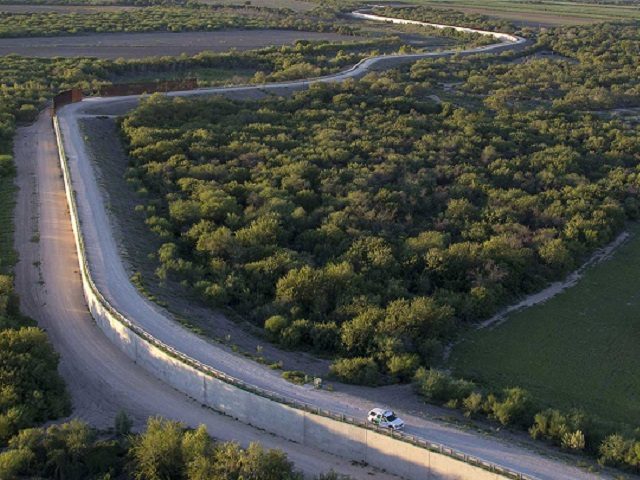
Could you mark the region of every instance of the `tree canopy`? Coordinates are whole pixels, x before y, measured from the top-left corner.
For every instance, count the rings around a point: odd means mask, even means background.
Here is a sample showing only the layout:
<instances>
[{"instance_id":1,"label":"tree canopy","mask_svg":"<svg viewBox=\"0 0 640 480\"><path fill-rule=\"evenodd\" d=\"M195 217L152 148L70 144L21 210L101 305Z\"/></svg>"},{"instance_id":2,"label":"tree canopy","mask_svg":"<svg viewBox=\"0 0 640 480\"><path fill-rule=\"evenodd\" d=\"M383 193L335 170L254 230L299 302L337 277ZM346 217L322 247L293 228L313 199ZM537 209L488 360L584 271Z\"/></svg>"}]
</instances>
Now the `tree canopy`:
<instances>
[{"instance_id":1,"label":"tree canopy","mask_svg":"<svg viewBox=\"0 0 640 480\"><path fill-rule=\"evenodd\" d=\"M401 71L368 75L360 81L316 85L289 98L270 98L257 102L238 102L222 98L190 99L151 97L122 123L132 160L128 179L144 193L149 226L165 241L158 254L158 277L176 276L214 305L231 306L267 328L270 335L285 346L311 349L351 358L368 358L383 371L402 379L419 364L429 364L460 323L484 318L509 301L569 272L588 253L612 240L628 218L637 218L638 163L640 155L639 133L620 122L564 106L544 96L547 88L540 74L520 83L527 71L541 70L558 85L558 97L566 98L585 86L562 72L572 67L544 60L507 66L501 61L460 59L452 70L463 82L462 89L484 92L478 105L435 104L427 95L440 71L439 60L423 61ZM574 65L579 70L610 61L611 50L622 52L613 59L630 58L613 71L603 66L592 84L627 85L635 102L638 77L628 77L632 57L624 57L630 35L638 45L638 32L622 27L589 27L609 37L615 47L603 52L590 43L591 61ZM561 35L540 42L579 57L583 44L569 46ZM516 98L509 92L523 88L530 93ZM623 33L619 44L613 32Z\"/></svg>"}]
</instances>

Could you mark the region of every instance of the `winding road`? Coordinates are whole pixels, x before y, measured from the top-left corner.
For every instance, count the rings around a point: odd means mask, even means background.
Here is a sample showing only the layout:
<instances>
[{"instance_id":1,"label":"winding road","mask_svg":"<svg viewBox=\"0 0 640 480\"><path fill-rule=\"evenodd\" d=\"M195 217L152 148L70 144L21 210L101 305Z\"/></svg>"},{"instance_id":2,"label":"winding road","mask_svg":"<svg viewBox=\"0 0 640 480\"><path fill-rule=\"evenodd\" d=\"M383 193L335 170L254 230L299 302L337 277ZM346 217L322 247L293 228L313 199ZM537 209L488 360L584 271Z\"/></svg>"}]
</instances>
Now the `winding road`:
<instances>
[{"instance_id":1,"label":"winding road","mask_svg":"<svg viewBox=\"0 0 640 480\"><path fill-rule=\"evenodd\" d=\"M21 257L16 272L16 287L22 299L23 312L37 319L47 331L62 357L61 370L72 393L77 415L99 426L106 426L121 407L134 414L139 425L147 415L161 415L182 420L189 425L206 424L212 435L224 439L236 439L245 444L251 440L262 441L266 446L282 448L298 466L307 472L318 473L329 466L358 478L387 478L386 474L372 472L339 459L275 437L203 408L150 376L112 345L93 323L84 302L78 271L78 263L50 119L44 113L33 126L19 129L16 140L16 153L20 191L17 208L16 245ZM91 98L63 107L57 112L79 210L79 216L93 280L104 297L120 312L145 331L188 356L238 379L284 397L357 418L363 418L375 402L370 399L372 389L363 388L342 392L328 392L285 382L278 373L196 335L179 324L165 311L142 296L130 281L119 252L105 204L79 123L84 116L122 115L138 104L140 96ZM580 469L561 459L500 439L461 429L408 412L398 412L405 420L409 433L538 479L566 480L604 478ZM319 82L337 82L359 77L376 68L383 68L418 59L497 52L525 44L526 40L512 35L454 27L458 29L492 36L501 42L472 49L367 58L346 71L320 78L271 84L204 89L169 93L168 96L235 95L258 91L285 94ZM382 17L355 11L352 16L362 19L416 24L440 28L447 26ZM34 233L39 231L39 241L34 241Z\"/></svg>"}]
</instances>

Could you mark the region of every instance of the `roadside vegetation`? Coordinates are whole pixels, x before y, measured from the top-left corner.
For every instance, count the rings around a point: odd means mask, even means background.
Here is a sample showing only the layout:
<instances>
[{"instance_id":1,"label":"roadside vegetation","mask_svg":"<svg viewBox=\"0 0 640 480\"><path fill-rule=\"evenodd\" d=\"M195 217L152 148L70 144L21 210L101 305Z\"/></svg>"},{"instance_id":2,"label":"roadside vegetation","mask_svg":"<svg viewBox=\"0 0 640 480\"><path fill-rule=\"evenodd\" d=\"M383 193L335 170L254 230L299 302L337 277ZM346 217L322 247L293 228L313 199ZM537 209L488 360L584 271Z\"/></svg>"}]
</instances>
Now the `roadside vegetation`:
<instances>
[{"instance_id":1,"label":"roadside vegetation","mask_svg":"<svg viewBox=\"0 0 640 480\"><path fill-rule=\"evenodd\" d=\"M76 480L96 479L149 480L302 480L303 476L280 450L265 450L260 444L252 443L245 450L235 443L214 441L203 426L189 431L181 423L157 418L150 418L143 433L135 434L130 433L131 422L125 413L120 413L115 419L115 428L110 432L100 432L77 420L49 427L23 430L9 441L9 447L0 453L0 477L4 480L16 480L32 478ZM315 477L316 480L348 480L348 477L329 472Z\"/></svg>"},{"instance_id":2,"label":"roadside vegetation","mask_svg":"<svg viewBox=\"0 0 640 480\"><path fill-rule=\"evenodd\" d=\"M47 339L46 334L35 326L34 322L21 316L18 309L18 302L13 290L12 277L0 274L0 386L0 449L19 429L33 426L48 420L55 419L68 414L70 410L70 404L62 380L57 371L58 357Z\"/></svg>"},{"instance_id":3,"label":"roadside vegetation","mask_svg":"<svg viewBox=\"0 0 640 480\"><path fill-rule=\"evenodd\" d=\"M640 441L637 425L624 425L621 433L580 408L565 408L561 409L542 406L529 391L519 387L505 387L500 390L481 387L470 381L453 377L441 370L420 368L415 375L415 387L418 394L423 396L429 402L461 410L467 418L484 418L498 425L527 431L531 438L556 446L566 451L595 457L600 465L609 465L637 473L640 472ZM608 408L615 409L615 405L607 404Z\"/></svg>"},{"instance_id":4,"label":"roadside vegetation","mask_svg":"<svg viewBox=\"0 0 640 480\"><path fill-rule=\"evenodd\" d=\"M373 9L374 13L379 15L398 18L403 18L431 23L435 23L483 29L502 32L511 32L515 30L515 26L510 21L493 18L485 15L473 14L464 13L456 10L444 9L439 9L419 6L415 8L387 7L377 7Z\"/></svg>"}]
</instances>

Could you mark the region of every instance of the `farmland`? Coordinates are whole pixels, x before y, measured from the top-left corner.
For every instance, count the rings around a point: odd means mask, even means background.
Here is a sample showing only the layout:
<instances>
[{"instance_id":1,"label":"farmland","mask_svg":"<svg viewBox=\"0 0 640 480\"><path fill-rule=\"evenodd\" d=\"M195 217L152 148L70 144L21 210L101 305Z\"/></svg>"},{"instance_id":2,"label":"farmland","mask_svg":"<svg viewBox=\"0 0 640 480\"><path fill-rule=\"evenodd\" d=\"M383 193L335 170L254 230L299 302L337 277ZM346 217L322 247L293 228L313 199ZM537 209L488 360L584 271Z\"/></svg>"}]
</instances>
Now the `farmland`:
<instances>
[{"instance_id":1,"label":"farmland","mask_svg":"<svg viewBox=\"0 0 640 480\"><path fill-rule=\"evenodd\" d=\"M640 266L640 226L631 226L632 239L618 250L613 258L590 269L576 286L553 298L544 304L510 315L506 322L492 330L486 329L470 332L453 351L451 365L456 373L496 388L518 385L532 392L541 402L570 407L580 405L607 421L633 424L640 416L640 378L630 373L640 371L640 358L638 354L638 335L640 331L640 294L637 277Z\"/></svg>"},{"instance_id":2,"label":"farmland","mask_svg":"<svg viewBox=\"0 0 640 480\"><path fill-rule=\"evenodd\" d=\"M203 51L226 51L230 49L249 50L274 45L291 44L298 40L354 41L354 37L327 32L304 32L292 30L257 30L242 30L207 32L183 32L173 33L163 32L141 33L112 33L57 37L53 39L49 37L13 38L0 38L0 55L15 54L32 57L51 57L62 56L67 57L128 58L139 58L153 56L177 56L183 53L193 55Z\"/></svg>"},{"instance_id":3,"label":"farmland","mask_svg":"<svg viewBox=\"0 0 640 480\"><path fill-rule=\"evenodd\" d=\"M410 3L432 7L453 9L472 14L481 14L508 20L524 25L541 26L549 26L579 24L607 21L640 19L640 5L626 5L604 4L558 1L544 1L536 2L512 0L407 0Z\"/></svg>"}]
</instances>

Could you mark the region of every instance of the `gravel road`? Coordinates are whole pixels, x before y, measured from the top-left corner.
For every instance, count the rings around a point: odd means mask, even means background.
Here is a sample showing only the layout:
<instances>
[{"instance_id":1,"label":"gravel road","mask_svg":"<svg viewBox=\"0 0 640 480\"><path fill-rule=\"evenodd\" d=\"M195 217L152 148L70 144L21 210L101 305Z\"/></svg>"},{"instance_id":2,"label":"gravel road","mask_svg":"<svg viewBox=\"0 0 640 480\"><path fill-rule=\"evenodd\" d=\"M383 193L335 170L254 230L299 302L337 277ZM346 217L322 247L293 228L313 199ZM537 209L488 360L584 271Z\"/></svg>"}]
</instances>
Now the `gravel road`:
<instances>
[{"instance_id":1,"label":"gravel road","mask_svg":"<svg viewBox=\"0 0 640 480\"><path fill-rule=\"evenodd\" d=\"M62 108L58 114L78 202L80 219L94 282L109 301L132 321L158 338L186 354L228 374L281 395L337 412L361 418L374 403L376 389L350 389L349 393L319 391L285 382L277 373L195 335L172 320L169 315L140 295L130 282L119 254L103 199L77 123L79 117L100 113L121 114L137 104L139 97L94 98ZM36 172L41 202L41 251L45 299L25 302L25 312L41 320L52 332L53 341L65 357L68 348L78 356L70 362L64 359L62 367L66 377L78 373L78 380L71 384L72 392L87 406L95 402L95 407L82 407L87 411L114 409L107 401L136 402L153 413L185 415L185 399L167 391L128 362L104 340L99 340L82 302L74 249L66 211L62 205L50 206L63 202L64 189L61 181L52 172L55 154L51 149L51 131L42 117L33 131L27 132L49 147L38 155L38 164L43 164ZM407 432L526 474L534 478L563 480L602 478L545 454L471 431L466 431L407 412L399 412L407 423ZM452 51L434 53L407 55L400 58L367 59L351 69L333 76L307 81L287 82L274 85L235 87L170 93L176 95L234 94L262 90L290 91L307 87L312 82L340 81L362 75L373 68L391 61L410 61L418 58L453 55ZM34 271L28 274L21 270L33 268L21 249L19 292L23 295L33 288ZM513 36L504 43L468 50L464 54L496 52L525 42ZM28 218L29 213L22 210L22 199L17 218ZM58 216L54 222L47 216L54 207ZM69 372L70 368L81 369L85 372ZM99 398L83 398L96 393ZM50 202L46 194L57 199ZM122 366L123 371L111 371ZM145 383L135 380L144 377Z\"/></svg>"}]
</instances>

